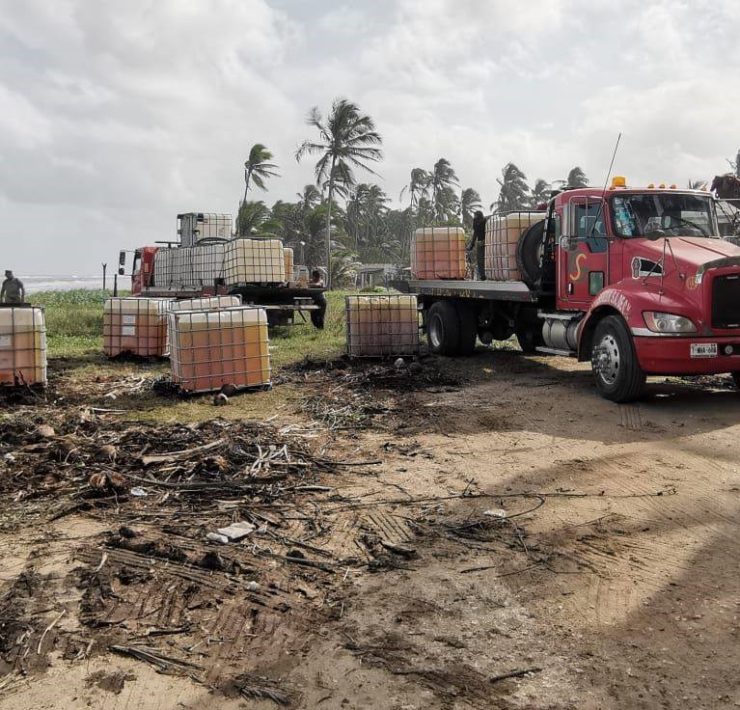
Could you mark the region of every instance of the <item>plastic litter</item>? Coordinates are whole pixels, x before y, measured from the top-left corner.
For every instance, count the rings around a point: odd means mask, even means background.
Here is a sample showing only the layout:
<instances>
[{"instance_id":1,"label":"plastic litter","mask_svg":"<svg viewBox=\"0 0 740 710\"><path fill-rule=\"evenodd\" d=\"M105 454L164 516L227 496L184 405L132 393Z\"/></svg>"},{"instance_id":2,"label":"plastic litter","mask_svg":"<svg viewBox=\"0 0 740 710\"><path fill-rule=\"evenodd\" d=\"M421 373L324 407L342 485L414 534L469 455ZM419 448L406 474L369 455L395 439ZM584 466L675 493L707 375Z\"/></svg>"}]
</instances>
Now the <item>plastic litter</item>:
<instances>
[{"instance_id":1,"label":"plastic litter","mask_svg":"<svg viewBox=\"0 0 740 710\"><path fill-rule=\"evenodd\" d=\"M248 522L244 521L240 521L232 524L226 527L217 529L217 533L227 539L227 541L236 542L251 534L255 530L255 526Z\"/></svg>"}]
</instances>

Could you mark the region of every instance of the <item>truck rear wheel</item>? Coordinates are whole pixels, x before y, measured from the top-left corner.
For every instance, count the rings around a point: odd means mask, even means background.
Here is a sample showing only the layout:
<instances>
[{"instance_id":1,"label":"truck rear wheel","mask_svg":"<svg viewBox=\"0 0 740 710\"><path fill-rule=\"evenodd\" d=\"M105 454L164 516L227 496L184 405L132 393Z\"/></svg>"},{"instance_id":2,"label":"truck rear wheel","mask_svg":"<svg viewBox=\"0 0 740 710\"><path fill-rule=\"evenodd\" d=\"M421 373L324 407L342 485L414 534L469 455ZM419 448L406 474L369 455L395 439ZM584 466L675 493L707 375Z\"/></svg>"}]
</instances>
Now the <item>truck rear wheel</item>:
<instances>
[{"instance_id":1,"label":"truck rear wheel","mask_svg":"<svg viewBox=\"0 0 740 710\"><path fill-rule=\"evenodd\" d=\"M457 310L460 323L460 339L459 354L466 356L473 354L477 341L478 319L475 309L463 303L457 303Z\"/></svg>"},{"instance_id":2,"label":"truck rear wheel","mask_svg":"<svg viewBox=\"0 0 740 710\"><path fill-rule=\"evenodd\" d=\"M426 323L429 346L432 353L442 355L458 355L461 347L461 323L457 308L453 303L446 301L436 301L429 309Z\"/></svg>"},{"instance_id":3,"label":"truck rear wheel","mask_svg":"<svg viewBox=\"0 0 740 710\"><path fill-rule=\"evenodd\" d=\"M617 403L623 403L635 400L642 394L647 377L639 365L630 333L622 318L618 316L607 316L596 325L591 362L597 388L602 396Z\"/></svg>"}]
</instances>

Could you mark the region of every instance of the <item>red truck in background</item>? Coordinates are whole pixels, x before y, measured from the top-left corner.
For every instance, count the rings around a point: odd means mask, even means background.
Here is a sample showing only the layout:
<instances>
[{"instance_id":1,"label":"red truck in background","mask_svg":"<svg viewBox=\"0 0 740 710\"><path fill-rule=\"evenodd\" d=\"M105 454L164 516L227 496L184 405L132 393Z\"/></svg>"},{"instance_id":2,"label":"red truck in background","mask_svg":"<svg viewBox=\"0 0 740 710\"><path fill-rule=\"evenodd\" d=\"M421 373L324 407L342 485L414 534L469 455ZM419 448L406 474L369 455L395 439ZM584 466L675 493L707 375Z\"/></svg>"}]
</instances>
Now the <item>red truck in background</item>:
<instances>
[{"instance_id":1,"label":"red truck in background","mask_svg":"<svg viewBox=\"0 0 740 710\"><path fill-rule=\"evenodd\" d=\"M431 351L447 355L471 355L478 337L486 344L516 334L523 351L572 356L591 363L596 385L603 396L618 403L640 398L648 375L688 375L730 373L740 388L740 247L719 237L715 197L706 191L679 190L672 186L628 187L624 178L616 177L609 188L565 189L550 200L541 220L523 233L517 247L517 262L524 281L473 281L411 280L401 285L404 290L418 294Z\"/></svg>"},{"instance_id":2,"label":"red truck in background","mask_svg":"<svg viewBox=\"0 0 740 710\"><path fill-rule=\"evenodd\" d=\"M229 214L191 212L177 215L177 241L159 242L164 246L143 246L134 250L131 271L131 294L135 296L176 299L220 295L240 295L244 304L259 305L267 311L268 322L271 326L295 323L296 312L305 321L304 314L308 313L313 326L323 328L323 314L325 310L324 289L307 286L307 271L303 265L295 266L296 272L305 271L305 279L298 278L290 283L243 283L227 285L222 277L223 261L211 261L204 271L194 268L195 257L188 257L187 278L167 280L166 267L156 258L161 249L172 249L172 252L162 253L159 257L174 254L176 249L181 254L194 247L216 248L214 245L225 244L232 238L231 232L232 220ZM124 275L127 251L119 253L119 275Z\"/></svg>"}]
</instances>

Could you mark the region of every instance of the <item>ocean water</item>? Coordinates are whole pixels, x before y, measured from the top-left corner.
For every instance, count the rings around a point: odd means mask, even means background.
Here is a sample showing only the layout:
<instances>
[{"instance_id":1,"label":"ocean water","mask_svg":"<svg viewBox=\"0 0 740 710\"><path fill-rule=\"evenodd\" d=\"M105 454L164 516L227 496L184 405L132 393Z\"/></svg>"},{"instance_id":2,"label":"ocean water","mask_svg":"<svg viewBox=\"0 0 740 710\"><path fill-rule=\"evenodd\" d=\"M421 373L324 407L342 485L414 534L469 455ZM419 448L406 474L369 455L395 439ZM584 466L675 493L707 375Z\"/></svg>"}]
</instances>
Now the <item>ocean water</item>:
<instances>
[{"instance_id":1,"label":"ocean water","mask_svg":"<svg viewBox=\"0 0 740 710\"><path fill-rule=\"evenodd\" d=\"M103 287L102 276L71 276L49 275L31 275L15 274L23 283L27 294L35 293L41 291L64 291L76 289L99 289ZM112 289L113 285L113 279L112 275L108 275L106 285L108 289ZM126 279L126 283L129 283L130 279Z\"/></svg>"}]
</instances>

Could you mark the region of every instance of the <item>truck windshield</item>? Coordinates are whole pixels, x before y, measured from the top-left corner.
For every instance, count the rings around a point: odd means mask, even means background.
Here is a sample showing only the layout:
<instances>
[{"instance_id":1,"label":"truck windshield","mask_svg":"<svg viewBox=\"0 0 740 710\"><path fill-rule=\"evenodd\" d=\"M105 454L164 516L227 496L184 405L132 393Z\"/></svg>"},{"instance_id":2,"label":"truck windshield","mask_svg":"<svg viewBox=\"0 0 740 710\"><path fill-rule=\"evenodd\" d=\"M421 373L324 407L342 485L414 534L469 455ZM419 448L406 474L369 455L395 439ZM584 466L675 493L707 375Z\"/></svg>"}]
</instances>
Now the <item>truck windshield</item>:
<instances>
[{"instance_id":1,"label":"truck windshield","mask_svg":"<svg viewBox=\"0 0 740 710\"><path fill-rule=\"evenodd\" d=\"M712 237L716 235L712 198L698 195L652 192L648 193L614 196L611 200L615 234L624 237L657 236L679 236Z\"/></svg>"}]
</instances>

